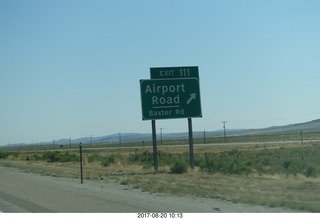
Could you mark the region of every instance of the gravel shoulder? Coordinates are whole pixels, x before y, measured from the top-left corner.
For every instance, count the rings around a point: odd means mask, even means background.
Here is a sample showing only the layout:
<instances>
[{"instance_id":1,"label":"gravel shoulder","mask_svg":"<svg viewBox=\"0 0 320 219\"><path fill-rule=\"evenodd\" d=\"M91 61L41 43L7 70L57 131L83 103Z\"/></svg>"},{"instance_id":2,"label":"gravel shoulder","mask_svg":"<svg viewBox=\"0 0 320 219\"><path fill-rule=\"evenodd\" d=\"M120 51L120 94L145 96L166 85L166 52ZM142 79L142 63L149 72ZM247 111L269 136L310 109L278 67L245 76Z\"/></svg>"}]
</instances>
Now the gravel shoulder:
<instances>
[{"instance_id":1,"label":"gravel shoulder","mask_svg":"<svg viewBox=\"0 0 320 219\"><path fill-rule=\"evenodd\" d=\"M138 189L134 189L129 186L112 183L106 183L102 181L85 180L84 184L80 184L80 180L69 178L60 178L24 172L15 168L6 167L0 166L0 212L40 212L79 213L83 212L90 213L125 213L148 212L172 212L195 213L223 213L221 212L248 213L255 212L272 213L285 212L290 213L299 211L282 208L274 208L263 206L257 206L245 204L233 203L221 200L202 198L177 197L168 195L143 192Z\"/></svg>"}]
</instances>

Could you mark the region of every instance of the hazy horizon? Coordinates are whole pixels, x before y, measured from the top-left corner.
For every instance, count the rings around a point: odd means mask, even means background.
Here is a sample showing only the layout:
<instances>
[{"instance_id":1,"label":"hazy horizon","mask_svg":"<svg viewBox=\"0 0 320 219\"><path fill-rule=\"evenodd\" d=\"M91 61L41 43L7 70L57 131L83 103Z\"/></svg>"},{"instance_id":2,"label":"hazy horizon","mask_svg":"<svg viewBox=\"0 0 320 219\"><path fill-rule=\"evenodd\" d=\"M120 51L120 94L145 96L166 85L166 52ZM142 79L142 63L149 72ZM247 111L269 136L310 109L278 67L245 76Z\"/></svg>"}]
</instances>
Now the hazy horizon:
<instances>
[{"instance_id":1,"label":"hazy horizon","mask_svg":"<svg viewBox=\"0 0 320 219\"><path fill-rule=\"evenodd\" d=\"M315 0L279 1L238 1L234 0L224 1L138 1L61 1L20 0L16 1L0 1L0 99L0 145L47 141L64 138L77 138L83 136L101 136L122 132L151 133L151 121L142 121L141 103L139 79L150 79L150 67L199 66L201 102L203 118L193 118L193 131L222 129L222 121L227 121L227 129L235 129L264 128L310 121L320 118L320 102L316 100L320 89L318 83L320 79L320 36L319 19L320 2ZM157 128L163 128L164 132L187 132L187 119L157 120Z\"/></svg>"}]
</instances>

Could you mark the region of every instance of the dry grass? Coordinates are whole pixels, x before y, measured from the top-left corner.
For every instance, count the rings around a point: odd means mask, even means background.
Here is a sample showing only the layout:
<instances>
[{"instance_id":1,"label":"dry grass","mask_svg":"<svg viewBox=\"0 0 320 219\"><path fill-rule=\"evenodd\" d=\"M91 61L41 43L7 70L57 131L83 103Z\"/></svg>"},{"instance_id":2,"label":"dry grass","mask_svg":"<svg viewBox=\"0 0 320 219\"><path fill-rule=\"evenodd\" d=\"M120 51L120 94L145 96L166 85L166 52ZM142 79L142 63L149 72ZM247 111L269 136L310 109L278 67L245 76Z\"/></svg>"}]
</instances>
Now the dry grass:
<instances>
[{"instance_id":1,"label":"dry grass","mask_svg":"<svg viewBox=\"0 0 320 219\"><path fill-rule=\"evenodd\" d=\"M197 169L188 172L184 174L170 174L170 167L166 166L160 167L157 174L153 173L153 168L144 168L138 165L131 165L119 162L103 168L99 162L88 162L88 157L91 151L86 151L84 158L84 178L87 179L110 181L132 186L134 188L149 192L172 194L180 196L216 198L230 201L270 206L275 207L287 207L312 212L320 212L320 178L313 178L300 175L292 176L268 175L259 175L251 174L246 176L215 174L204 173ZM11 157L7 159L0 159L0 164L19 168L30 172L61 177L67 177L80 178L79 163L73 162L62 163L56 162L52 163L48 163L44 161L26 161L26 156L32 154L29 152L17 158ZM219 147L195 147L195 153L212 152L217 152L234 149L232 147L227 148ZM131 153L137 152L137 149L122 149L110 151L103 150L93 152L105 155L112 153L120 153L124 155ZM164 152L179 153L189 152L187 147L161 147L160 150ZM265 148L264 146L249 145L241 148L243 150L250 150L254 149ZM146 149L138 149L140 151L146 151Z\"/></svg>"},{"instance_id":2,"label":"dry grass","mask_svg":"<svg viewBox=\"0 0 320 219\"><path fill-rule=\"evenodd\" d=\"M140 188L144 191L153 192L160 192L182 196L214 198L222 199L234 202L239 202L263 205L274 207L286 207L315 212L320 212L320 179L307 178L303 176L290 177L286 178L279 176L237 176L217 174L208 174L196 172L191 172L187 174L179 175L165 173L161 174L137 175L123 179L122 183L135 185L136 188Z\"/></svg>"}]
</instances>

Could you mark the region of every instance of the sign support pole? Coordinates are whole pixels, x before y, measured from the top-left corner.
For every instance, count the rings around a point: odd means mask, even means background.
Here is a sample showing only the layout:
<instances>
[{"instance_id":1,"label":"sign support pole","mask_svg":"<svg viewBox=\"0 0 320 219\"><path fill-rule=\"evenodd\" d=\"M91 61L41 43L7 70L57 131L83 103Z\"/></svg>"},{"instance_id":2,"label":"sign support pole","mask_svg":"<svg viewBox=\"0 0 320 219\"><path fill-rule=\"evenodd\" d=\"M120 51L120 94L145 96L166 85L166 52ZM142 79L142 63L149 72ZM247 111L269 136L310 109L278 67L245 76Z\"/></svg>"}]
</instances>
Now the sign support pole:
<instances>
[{"instance_id":1,"label":"sign support pole","mask_svg":"<svg viewBox=\"0 0 320 219\"><path fill-rule=\"evenodd\" d=\"M157 146L156 131L156 121L154 120L152 120L152 130L153 146L153 153L154 167L154 171L157 172L158 172L158 166L157 151Z\"/></svg>"},{"instance_id":2,"label":"sign support pole","mask_svg":"<svg viewBox=\"0 0 320 219\"><path fill-rule=\"evenodd\" d=\"M192 119L190 118L188 118L188 122L189 138L189 143L190 159L190 166L193 171L194 168L194 159L193 144L193 136L192 123Z\"/></svg>"}]
</instances>

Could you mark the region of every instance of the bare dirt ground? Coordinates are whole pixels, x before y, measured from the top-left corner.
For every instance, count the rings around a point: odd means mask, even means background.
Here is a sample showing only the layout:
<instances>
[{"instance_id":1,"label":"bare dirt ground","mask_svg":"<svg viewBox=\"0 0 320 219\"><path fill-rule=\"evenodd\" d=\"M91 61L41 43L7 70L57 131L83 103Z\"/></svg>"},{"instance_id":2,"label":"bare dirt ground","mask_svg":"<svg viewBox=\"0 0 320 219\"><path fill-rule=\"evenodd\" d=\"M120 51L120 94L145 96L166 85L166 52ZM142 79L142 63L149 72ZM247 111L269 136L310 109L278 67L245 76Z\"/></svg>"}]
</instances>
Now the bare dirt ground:
<instances>
[{"instance_id":1,"label":"bare dirt ground","mask_svg":"<svg viewBox=\"0 0 320 219\"><path fill-rule=\"evenodd\" d=\"M0 212L43 212L76 213L80 212L93 213L125 213L148 212L173 212L196 213L244 212L248 213L253 212L273 213L278 212L299 212L295 210L283 208L276 208L235 203L220 200L205 198L199 198L179 197L161 194L143 192L139 189L134 189L130 186L100 181L86 180L81 185L79 179L52 177L31 173L27 173L14 168L0 166Z\"/></svg>"}]
</instances>

